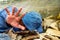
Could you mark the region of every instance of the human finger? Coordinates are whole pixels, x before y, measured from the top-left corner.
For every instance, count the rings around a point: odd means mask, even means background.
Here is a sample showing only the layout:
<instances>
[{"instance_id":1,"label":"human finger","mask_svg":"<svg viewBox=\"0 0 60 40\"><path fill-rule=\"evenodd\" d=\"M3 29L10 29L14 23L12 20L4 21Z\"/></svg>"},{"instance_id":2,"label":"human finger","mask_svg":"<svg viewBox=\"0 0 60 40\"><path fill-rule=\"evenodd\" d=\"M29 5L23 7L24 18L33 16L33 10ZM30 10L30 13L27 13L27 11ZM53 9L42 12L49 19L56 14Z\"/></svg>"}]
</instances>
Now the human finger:
<instances>
[{"instance_id":1,"label":"human finger","mask_svg":"<svg viewBox=\"0 0 60 40\"><path fill-rule=\"evenodd\" d=\"M12 10L12 15L14 15L15 9L17 7L13 7Z\"/></svg>"},{"instance_id":2,"label":"human finger","mask_svg":"<svg viewBox=\"0 0 60 40\"><path fill-rule=\"evenodd\" d=\"M5 9L8 15L10 15L10 11L6 8Z\"/></svg>"},{"instance_id":3,"label":"human finger","mask_svg":"<svg viewBox=\"0 0 60 40\"><path fill-rule=\"evenodd\" d=\"M22 9L21 7L18 11L17 11L15 16L18 16Z\"/></svg>"}]
</instances>

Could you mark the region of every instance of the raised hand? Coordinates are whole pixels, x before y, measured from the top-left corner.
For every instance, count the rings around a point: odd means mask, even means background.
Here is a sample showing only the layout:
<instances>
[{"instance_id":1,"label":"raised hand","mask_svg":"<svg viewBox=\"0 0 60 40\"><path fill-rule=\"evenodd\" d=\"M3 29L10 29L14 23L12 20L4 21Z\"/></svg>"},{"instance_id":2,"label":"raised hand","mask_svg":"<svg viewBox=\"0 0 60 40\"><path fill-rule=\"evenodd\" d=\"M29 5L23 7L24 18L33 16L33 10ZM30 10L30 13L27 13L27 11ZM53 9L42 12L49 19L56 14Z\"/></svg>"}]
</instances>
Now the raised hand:
<instances>
[{"instance_id":1,"label":"raised hand","mask_svg":"<svg viewBox=\"0 0 60 40\"><path fill-rule=\"evenodd\" d=\"M13 7L12 12L11 14L10 12L6 7L5 9L8 15L6 19L6 22L12 26L20 29L25 30L25 28L22 24L21 26L21 21L22 17L26 14L22 14L21 16L18 16L22 9L21 7L16 13L14 13L15 11L15 7Z\"/></svg>"}]
</instances>

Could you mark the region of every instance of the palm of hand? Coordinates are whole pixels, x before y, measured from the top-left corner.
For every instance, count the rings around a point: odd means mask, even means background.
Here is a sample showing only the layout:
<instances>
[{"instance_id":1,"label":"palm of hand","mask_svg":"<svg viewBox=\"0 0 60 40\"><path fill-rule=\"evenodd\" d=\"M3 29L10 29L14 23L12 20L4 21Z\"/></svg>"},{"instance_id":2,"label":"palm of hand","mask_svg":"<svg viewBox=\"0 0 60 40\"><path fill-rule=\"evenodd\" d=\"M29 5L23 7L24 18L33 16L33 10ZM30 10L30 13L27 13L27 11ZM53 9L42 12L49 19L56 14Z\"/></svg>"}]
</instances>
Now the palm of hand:
<instances>
[{"instance_id":1,"label":"palm of hand","mask_svg":"<svg viewBox=\"0 0 60 40\"><path fill-rule=\"evenodd\" d=\"M6 21L7 23L14 27L19 28L23 30L26 28L20 24L19 23L22 18L24 15L23 13L21 16L18 16L22 9L21 7L18 11L17 11L15 15L14 16L15 6L12 11L12 15L7 8L5 9L8 15Z\"/></svg>"}]
</instances>

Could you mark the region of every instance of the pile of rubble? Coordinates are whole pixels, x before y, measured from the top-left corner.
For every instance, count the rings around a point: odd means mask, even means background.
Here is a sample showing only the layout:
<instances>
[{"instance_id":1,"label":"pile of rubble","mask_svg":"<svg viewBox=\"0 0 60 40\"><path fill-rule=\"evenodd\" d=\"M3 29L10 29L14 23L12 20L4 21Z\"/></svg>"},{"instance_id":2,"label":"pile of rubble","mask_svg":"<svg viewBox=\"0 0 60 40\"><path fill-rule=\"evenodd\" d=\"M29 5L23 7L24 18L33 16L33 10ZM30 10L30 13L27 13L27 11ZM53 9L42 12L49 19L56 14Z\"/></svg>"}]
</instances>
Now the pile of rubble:
<instances>
[{"instance_id":1,"label":"pile of rubble","mask_svg":"<svg viewBox=\"0 0 60 40\"><path fill-rule=\"evenodd\" d=\"M44 29L44 33L40 34L40 39L43 40L60 40L60 20L54 19L52 18L51 20L51 16L49 17L48 17L44 19L43 20L42 25Z\"/></svg>"},{"instance_id":2,"label":"pile of rubble","mask_svg":"<svg viewBox=\"0 0 60 40\"><path fill-rule=\"evenodd\" d=\"M39 34L40 33L33 32L27 31L29 30L21 31L22 32L18 34L14 33L10 30L8 34L9 34L12 39L13 40L60 40L60 20L52 19L48 18L44 18L42 22L42 26L44 30L44 32Z\"/></svg>"},{"instance_id":3,"label":"pile of rubble","mask_svg":"<svg viewBox=\"0 0 60 40\"><path fill-rule=\"evenodd\" d=\"M35 32L31 32L27 30L26 31L22 31L18 34L14 33L10 30L9 33L8 33L11 38L11 40L28 40L39 39L39 35Z\"/></svg>"}]
</instances>

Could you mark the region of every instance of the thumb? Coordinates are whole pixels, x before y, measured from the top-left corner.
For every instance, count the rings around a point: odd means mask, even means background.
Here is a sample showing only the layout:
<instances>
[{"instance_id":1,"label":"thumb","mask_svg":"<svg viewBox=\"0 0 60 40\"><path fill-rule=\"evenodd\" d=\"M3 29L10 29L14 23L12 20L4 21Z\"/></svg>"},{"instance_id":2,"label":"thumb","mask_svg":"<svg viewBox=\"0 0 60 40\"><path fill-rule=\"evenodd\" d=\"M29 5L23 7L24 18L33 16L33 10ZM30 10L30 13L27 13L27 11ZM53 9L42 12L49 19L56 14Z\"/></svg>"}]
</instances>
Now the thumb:
<instances>
[{"instance_id":1,"label":"thumb","mask_svg":"<svg viewBox=\"0 0 60 40\"><path fill-rule=\"evenodd\" d=\"M11 26L18 28L22 30L26 30L24 29L26 28L18 23L14 23L16 22L10 24L13 25Z\"/></svg>"}]
</instances>

